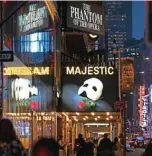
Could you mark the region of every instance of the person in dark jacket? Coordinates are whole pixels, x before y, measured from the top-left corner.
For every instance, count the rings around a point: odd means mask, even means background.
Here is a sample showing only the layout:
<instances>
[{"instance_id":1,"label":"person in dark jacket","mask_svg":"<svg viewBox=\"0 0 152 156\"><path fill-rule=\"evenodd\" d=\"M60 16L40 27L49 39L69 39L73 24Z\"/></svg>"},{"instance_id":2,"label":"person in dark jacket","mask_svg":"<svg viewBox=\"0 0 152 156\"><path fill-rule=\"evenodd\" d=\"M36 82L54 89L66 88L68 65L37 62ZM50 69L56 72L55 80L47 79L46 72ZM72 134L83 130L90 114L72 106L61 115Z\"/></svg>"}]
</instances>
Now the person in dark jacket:
<instances>
[{"instance_id":1,"label":"person in dark jacket","mask_svg":"<svg viewBox=\"0 0 152 156\"><path fill-rule=\"evenodd\" d=\"M112 149L112 143L110 139L108 138L108 134L104 134L104 136L102 140L101 140L99 145L98 148L98 156L114 156L115 155Z\"/></svg>"},{"instance_id":2,"label":"person in dark jacket","mask_svg":"<svg viewBox=\"0 0 152 156\"><path fill-rule=\"evenodd\" d=\"M59 146L56 140L52 138L42 138L38 140L33 147L32 152L32 156L59 156Z\"/></svg>"},{"instance_id":3,"label":"person in dark jacket","mask_svg":"<svg viewBox=\"0 0 152 156\"><path fill-rule=\"evenodd\" d=\"M143 152L143 156L152 156L152 139L151 139L147 147L146 148L144 154Z\"/></svg>"},{"instance_id":4,"label":"person in dark jacket","mask_svg":"<svg viewBox=\"0 0 152 156\"><path fill-rule=\"evenodd\" d=\"M95 146L93 142L89 137L86 141L86 145L85 152L86 156L94 156L94 150Z\"/></svg>"},{"instance_id":5,"label":"person in dark jacket","mask_svg":"<svg viewBox=\"0 0 152 156\"><path fill-rule=\"evenodd\" d=\"M17 137L17 136L12 123L9 119L1 119L0 122L0 156L27 156L27 154L22 144Z\"/></svg>"},{"instance_id":6,"label":"person in dark jacket","mask_svg":"<svg viewBox=\"0 0 152 156\"><path fill-rule=\"evenodd\" d=\"M74 151L75 152L77 156L84 156L85 154L85 148L86 144L84 138L83 140L83 135L81 134L80 133L78 139L75 140L75 144Z\"/></svg>"}]
</instances>

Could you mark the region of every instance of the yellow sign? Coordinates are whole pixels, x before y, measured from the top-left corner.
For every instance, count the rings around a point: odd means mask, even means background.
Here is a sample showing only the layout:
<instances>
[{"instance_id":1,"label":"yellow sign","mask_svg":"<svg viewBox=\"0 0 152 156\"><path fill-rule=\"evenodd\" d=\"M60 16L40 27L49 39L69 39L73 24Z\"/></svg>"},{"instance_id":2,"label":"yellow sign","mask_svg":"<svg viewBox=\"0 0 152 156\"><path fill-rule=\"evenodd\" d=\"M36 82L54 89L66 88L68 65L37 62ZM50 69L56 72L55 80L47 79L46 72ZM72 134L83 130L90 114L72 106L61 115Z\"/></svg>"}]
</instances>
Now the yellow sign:
<instances>
[{"instance_id":1,"label":"yellow sign","mask_svg":"<svg viewBox=\"0 0 152 156\"><path fill-rule=\"evenodd\" d=\"M33 75L49 75L50 73L50 68L48 67L4 67L3 71L4 69L4 75L7 75L5 76L10 75L28 75L26 76Z\"/></svg>"},{"instance_id":2,"label":"yellow sign","mask_svg":"<svg viewBox=\"0 0 152 156\"><path fill-rule=\"evenodd\" d=\"M132 58L124 58L126 59L122 59L121 62L122 69L121 70L121 90L126 91L133 91L134 89L134 63Z\"/></svg>"}]
</instances>

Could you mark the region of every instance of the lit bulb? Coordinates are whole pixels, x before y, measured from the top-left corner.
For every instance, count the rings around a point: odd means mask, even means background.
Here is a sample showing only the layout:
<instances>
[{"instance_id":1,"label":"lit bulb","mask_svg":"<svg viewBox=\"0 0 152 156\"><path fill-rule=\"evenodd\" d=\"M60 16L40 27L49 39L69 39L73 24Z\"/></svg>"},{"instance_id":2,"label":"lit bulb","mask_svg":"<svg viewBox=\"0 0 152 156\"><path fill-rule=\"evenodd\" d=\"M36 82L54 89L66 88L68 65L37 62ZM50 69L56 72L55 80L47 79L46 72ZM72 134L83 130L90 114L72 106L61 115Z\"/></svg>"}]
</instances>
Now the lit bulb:
<instances>
[{"instance_id":1,"label":"lit bulb","mask_svg":"<svg viewBox=\"0 0 152 156\"><path fill-rule=\"evenodd\" d=\"M90 114L93 116L96 114L93 112Z\"/></svg>"},{"instance_id":2,"label":"lit bulb","mask_svg":"<svg viewBox=\"0 0 152 156\"><path fill-rule=\"evenodd\" d=\"M80 115L77 111L76 114L76 115Z\"/></svg>"}]
</instances>

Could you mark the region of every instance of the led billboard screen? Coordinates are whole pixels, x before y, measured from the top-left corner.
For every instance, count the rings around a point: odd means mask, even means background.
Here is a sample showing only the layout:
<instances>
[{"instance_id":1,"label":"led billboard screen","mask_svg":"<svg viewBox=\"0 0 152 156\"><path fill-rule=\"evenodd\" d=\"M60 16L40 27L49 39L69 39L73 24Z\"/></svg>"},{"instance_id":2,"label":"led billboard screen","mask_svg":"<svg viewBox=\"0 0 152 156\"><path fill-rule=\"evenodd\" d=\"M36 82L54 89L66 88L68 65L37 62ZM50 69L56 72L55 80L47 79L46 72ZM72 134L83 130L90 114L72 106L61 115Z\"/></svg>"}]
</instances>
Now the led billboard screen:
<instances>
[{"instance_id":1,"label":"led billboard screen","mask_svg":"<svg viewBox=\"0 0 152 156\"><path fill-rule=\"evenodd\" d=\"M64 73L62 77L62 94L61 101L59 109L59 111L78 111L109 111L115 111L114 108L114 104L118 95L118 79L117 75L114 71L114 67L84 67L83 70L78 67L65 67L65 69Z\"/></svg>"}]
</instances>

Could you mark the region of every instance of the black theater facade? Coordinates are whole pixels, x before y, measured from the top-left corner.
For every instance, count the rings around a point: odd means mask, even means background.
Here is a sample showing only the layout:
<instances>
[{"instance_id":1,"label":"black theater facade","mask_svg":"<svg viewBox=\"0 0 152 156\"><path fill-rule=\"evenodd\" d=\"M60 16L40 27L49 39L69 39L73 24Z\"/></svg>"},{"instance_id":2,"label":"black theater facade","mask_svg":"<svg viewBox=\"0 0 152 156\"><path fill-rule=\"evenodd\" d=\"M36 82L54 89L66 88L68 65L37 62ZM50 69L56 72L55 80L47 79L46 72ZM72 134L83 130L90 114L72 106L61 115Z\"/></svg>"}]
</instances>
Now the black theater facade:
<instances>
[{"instance_id":1,"label":"black theater facade","mask_svg":"<svg viewBox=\"0 0 152 156\"><path fill-rule=\"evenodd\" d=\"M57 132L62 134L64 141L68 142L71 150L74 148L74 142L80 132L86 138L90 137L96 139L105 133L108 133L111 139L112 140L122 132L122 120L120 112L117 112L115 108L115 102L118 95L118 79L117 72L112 65L107 65L106 58L106 51L105 51L103 38L104 34L104 20L103 9L101 5L97 2L67 2L63 8L66 6L66 20L62 19L65 23L61 24L63 25L62 39L64 44L63 48L63 52L61 56L61 94L59 102L57 109L58 115L58 127L63 130Z\"/></svg>"},{"instance_id":2,"label":"black theater facade","mask_svg":"<svg viewBox=\"0 0 152 156\"><path fill-rule=\"evenodd\" d=\"M8 20L4 26L3 32L4 36L4 43L3 48L5 51L9 50L13 50L14 54L14 61L10 62L4 63L3 74L4 75L3 80L4 89L3 94L3 117L11 119L15 127L18 136L26 149L30 148L33 142L42 136L56 136L56 121L54 109L53 89L54 79L53 59L55 50L54 43L54 36L55 32L54 21L50 15L49 10L45 2L28 2ZM4 17L7 17L8 11L11 8L15 8L16 5L21 5L19 4L23 2L8 2L4 7ZM51 2L50 6L54 7L56 5Z\"/></svg>"},{"instance_id":3,"label":"black theater facade","mask_svg":"<svg viewBox=\"0 0 152 156\"><path fill-rule=\"evenodd\" d=\"M3 95L3 116L12 120L18 135L27 150L33 142L42 136L52 136L56 138L62 134L64 140L67 144L66 147L67 151L72 150L74 146L74 141L80 132L86 137L97 137L104 133L108 133L112 139L122 132L122 122L120 112L116 112L114 104L117 97L118 90L118 80L117 73L113 66L106 64L106 52L104 46L104 21L103 8L99 2L52 2L50 1L38 2L30 1L11 18L7 22L14 27L4 26L4 41L3 50L14 50L14 62L4 63L4 68L3 72L4 76L3 81L4 88ZM13 1L10 4L6 10L13 6ZM55 18L57 12L59 16L59 21Z\"/></svg>"}]
</instances>

